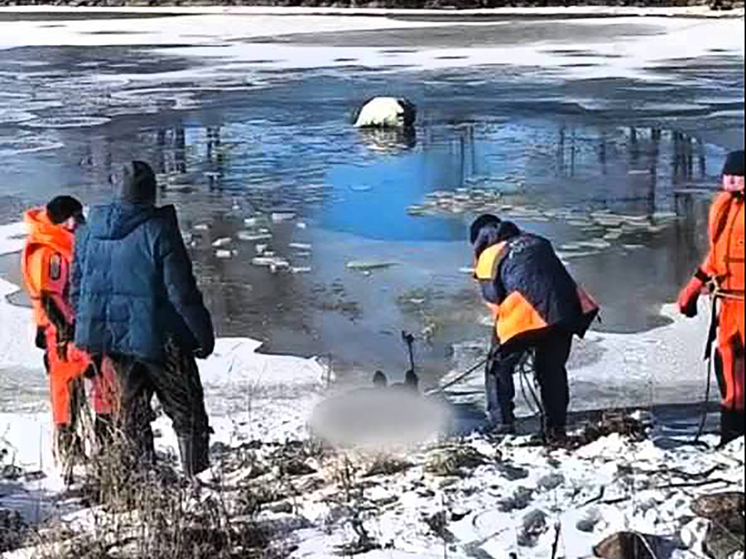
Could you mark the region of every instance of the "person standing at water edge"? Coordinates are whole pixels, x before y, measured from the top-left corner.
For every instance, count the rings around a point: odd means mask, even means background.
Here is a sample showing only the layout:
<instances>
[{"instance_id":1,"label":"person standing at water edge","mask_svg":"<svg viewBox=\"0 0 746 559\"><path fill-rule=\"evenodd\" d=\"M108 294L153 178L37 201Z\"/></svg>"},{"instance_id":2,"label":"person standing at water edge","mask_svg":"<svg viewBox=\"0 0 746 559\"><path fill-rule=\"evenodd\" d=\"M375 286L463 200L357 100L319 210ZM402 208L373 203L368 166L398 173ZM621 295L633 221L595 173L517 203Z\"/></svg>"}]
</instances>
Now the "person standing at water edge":
<instances>
[{"instance_id":1,"label":"person standing at water edge","mask_svg":"<svg viewBox=\"0 0 746 559\"><path fill-rule=\"evenodd\" d=\"M55 430L56 453L68 470L83 453L82 442L77 433L83 395L83 376L90 364L88 356L73 345L74 314L69 297L75 231L83 221L83 207L79 201L69 196L59 196L50 201L45 208L34 208L27 211L24 218L28 228L28 235L22 254L22 272L25 286L33 304L33 318L37 327L36 346L45 351L44 364L49 377L50 396Z\"/></svg>"},{"instance_id":2,"label":"person standing at water edge","mask_svg":"<svg viewBox=\"0 0 746 559\"><path fill-rule=\"evenodd\" d=\"M120 384L121 401L118 421L142 461L151 462L154 458L150 403L153 393L157 395L177 434L184 473L190 477L209 467L209 425L204 403L203 390L195 358L207 358L214 349L214 332L211 317L203 302L181 234L174 206L156 207L156 180L152 168L144 162L135 161L122 167L118 180L118 199L112 204L92 208L86 226L81 229L77 237L71 295L78 315L75 342L93 355L110 355Z\"/></svg>"},{"instance_id":3,"label":"person standing at water edge","mask_svg":"<svg viewBox=\"0 0 746 559\"><path fill-rule=\"evenodd\" d=\"M746 399L744 388L745 353L744 318L744 291L745 260L744 239L744 174L745 160L743 150L728 154L722 175L722 191L716 198L710 211L708 232L710 244L710 249L703 264L680 294L678 301L681 313L690 318L696 316L698 299L704 288L710 286L713 297L713 312L717 314L717 350L714 357L716 371L722 395L721 414L721 445L744 435L744 406Z\"/></svg>"},{"instance_id":4,"label":"person standing at water edge","mask_svg":"<svg viewBox=\"0 0 746 559\"><path fill-rule=\"evenodd\" d=\"M569 404L569 391L566 364L570 354L573 335L583 336L599 312L598 306L574 281L555 253L549 241L539 236L523 232L514 224L491 215L482 215L472 225L470 239L473 245L476 262L475 278L479 282L485 301L496 319L492 346L486 372L487 411L493 425L501 424L501 429L508 433L514 431L514 405L515 389L513 376L525 352L533 349L536 374L541 390L541 398L546 417L547 438L551 442L560 442L565 436L567 411Z\"/></svg>"}]
</instances>

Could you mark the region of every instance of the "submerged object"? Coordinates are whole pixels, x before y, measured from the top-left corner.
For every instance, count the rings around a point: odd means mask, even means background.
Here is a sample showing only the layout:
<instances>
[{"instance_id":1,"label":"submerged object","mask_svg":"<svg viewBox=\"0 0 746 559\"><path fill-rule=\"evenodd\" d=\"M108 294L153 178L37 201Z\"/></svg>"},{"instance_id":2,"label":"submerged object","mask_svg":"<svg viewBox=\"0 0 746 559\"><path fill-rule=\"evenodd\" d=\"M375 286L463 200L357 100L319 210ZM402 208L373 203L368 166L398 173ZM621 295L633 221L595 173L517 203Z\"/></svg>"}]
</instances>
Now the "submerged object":
<instances>
[{"instance_id":1,"label":"submerged object","mask_svg":"<svg viewBox=\"0 0 746 559\"><path fill-rule=\"evenodd\" d=\"M416 109L415 105L406 99L393 97L375 97L366 102L357 114L355 122L355 127L362 128L370 127L377 128L404 128L413 126L416 119Z\"/></svg>"}]
</instances>

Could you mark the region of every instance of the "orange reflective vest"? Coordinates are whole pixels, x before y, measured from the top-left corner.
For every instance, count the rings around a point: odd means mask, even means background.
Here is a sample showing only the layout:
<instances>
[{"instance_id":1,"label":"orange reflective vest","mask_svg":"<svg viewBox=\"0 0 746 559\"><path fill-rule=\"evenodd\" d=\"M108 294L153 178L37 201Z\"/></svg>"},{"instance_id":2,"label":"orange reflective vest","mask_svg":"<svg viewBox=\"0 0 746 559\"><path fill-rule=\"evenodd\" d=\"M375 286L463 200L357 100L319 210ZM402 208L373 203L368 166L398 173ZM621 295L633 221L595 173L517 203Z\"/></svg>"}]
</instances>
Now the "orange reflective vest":
<instances>
[{"instance_id":1,"label":"orange reflective vest","mask_svg":"<svg viewBox=\"0 0 746 559\"><path fill-rule=\"evenodd\" d=\"M501 344L505 344L524 335L540 331L552 326L564 325L572 332L583 336L600 309L595 301L580 287L576 285L568 278L566 283L554 285L555 277L534 278L544 284L544 289L540 290L546 298L561 297L573 302L562 310L542 313L543 301L532 301L527 293L517 289L511 290L500 304L486 303L494 316L497 337ZM509 242L503 242L485 249L479 257L475 270L475 278L479 281L495 281L499 276L500 264L510 250Z\"/></svg>"},{"instance_id":2,"label":"orange reflective vest","mask_svg":"<svg viewBox=\"0 0 746 559\"><path fill-rule=\"evenodd\" d=\"M25 213L25 219L28 229L28 236L22 255L22 270L24 283L33 304L33 315L35 324L44 330L47 346L46 352L49 369L50 394L54 423L60 425L69 425L71 420L70 399L70 382L81 377L89 366L91 362L88 355L74 347L72 343L61 344L56 327L44 309L43 300L47 296L60 312L68 324L73 323L73 312L68 300L68 293L74 242L74 234L51 222L43 209L32 209Z\"/></svg>"},{"instance_id":3,"label":"orange reflective vest","mask_svg":"<svg viewBox=\"0 0 746 559\"><path fill-rule=\"evenodd\" d=\"M744 376L745 317L744 290L746 267L744 243L745 228L744 195L724 192L715 199L710 212L709 225L710 250L702 266L702 273L715 280L722 294L717 302L719 306L718 325L718 350L722 358L725 384L723 404L726 408L743 410L745 401Z\"/></svg>"}]
</instances>

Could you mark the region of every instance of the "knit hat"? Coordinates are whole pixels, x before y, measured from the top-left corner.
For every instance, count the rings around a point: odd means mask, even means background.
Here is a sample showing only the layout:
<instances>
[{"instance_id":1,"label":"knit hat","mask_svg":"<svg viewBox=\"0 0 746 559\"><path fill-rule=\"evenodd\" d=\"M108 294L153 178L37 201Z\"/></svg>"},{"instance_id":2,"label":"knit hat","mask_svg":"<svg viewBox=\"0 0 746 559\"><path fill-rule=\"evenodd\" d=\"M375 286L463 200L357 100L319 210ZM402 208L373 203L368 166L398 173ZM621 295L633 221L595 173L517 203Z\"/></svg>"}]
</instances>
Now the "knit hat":
<instances>
[{"instance_id":1,"label":"knit hat","mask_svg":"<svg viewBox=\"0 0 746 559\"><path fill-rule=\"evenodd\" d=\"M486 226L491 226L496 227L500 224L501 220L497 217L491 214L483 214L476 219L471 225L470 230L470 241L472 245L477 241L481 229Z\"/></svg>"},{"instance_id":2,"label":"knit hat","mask_svg":"<svg viewBox=\"0 0 746 559\"><path fill-rule=\"evenodd\" d=\"M735 176L744 177L745 156L743 150L738 151L734 151L728 154L724 165L722 174L725 176Z\"/></svg>"},{"instance_id":3,"label":"knit hat","mask_svg":"<svg viewBox=\"0 0 746 559\"><path fill-rule=\"evenodd\" d=\"M151 205L155 204L157 195L157 186L155 174L152 169L147 163L140 161L134 161L123 166L121 172L121 178L119 186L119 199L123 202L131 204Z\"/></svg>"},{"instance_id":4,"label":"knit hat","mask_svg":"<svg viewBox=\"0 0 746 559\"><path fill-rule=\"evenodd\" d=\"M56 197L49 202L46 207L46 212L49 219L53 224L58 225L63 223L71 217L78 217L83 215L83 206L78 200L70 196L63 195Z\"/></svg>"}]
</instances>

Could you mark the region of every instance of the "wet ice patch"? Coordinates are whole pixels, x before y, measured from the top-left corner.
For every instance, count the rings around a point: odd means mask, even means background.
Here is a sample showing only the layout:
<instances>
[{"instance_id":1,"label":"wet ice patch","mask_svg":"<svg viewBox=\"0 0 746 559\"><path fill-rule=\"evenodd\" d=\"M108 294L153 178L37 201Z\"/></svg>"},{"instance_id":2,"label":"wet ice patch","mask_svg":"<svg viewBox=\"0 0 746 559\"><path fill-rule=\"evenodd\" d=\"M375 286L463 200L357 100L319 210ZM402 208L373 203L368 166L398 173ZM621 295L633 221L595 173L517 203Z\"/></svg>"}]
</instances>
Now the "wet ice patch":
<instances>
[{"instance_id":1,"label":"wet ice patch","mask_svg":"<svg viewBox=\"0 0 746 559\"><path fill-rule=\"evenodd\" d=\"M62 142L35 136L37 135L26 133L20 133L10 137L0 137L0 157L10 157L20 154L60 149L65 146Z\"/></svg>"},{"instance_id":2,"label":"wet ice patch","mask_svg":"<svg viewBox=\"0 0 746 559\"><path fill-rule=\"evenodd\" d=\"M26 111L13 109L0 109L0 124L13 124L28 121L37 118L37 115Z\"/></svg>"},{"instance_id":3,"label":"wet ice patch","mask_svg":"<svg viewBox=\"0 0 746 559\"><path fill-rule=\"evenodd\" d=\"M47 118L39 118L35 120L23 123L26 126L37 128L51 128L55 129L68 128L76 128L93 127L102 125L108 123L111 119L107 117L49 117Z\"/></svg>"}]
</instances>

